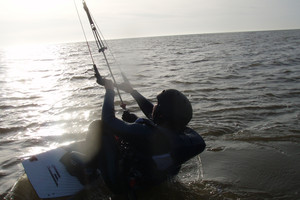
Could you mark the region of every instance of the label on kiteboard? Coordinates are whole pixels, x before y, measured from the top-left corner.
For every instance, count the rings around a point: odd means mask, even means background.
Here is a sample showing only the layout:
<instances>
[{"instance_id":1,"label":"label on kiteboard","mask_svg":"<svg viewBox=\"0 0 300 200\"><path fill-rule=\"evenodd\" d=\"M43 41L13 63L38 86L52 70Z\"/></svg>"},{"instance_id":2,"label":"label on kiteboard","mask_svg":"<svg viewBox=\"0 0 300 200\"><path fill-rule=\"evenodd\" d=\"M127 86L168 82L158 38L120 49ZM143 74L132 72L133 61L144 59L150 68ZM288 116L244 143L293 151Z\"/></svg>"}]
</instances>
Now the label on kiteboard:
<instances>
[{"instance_id":1,"label":"label on kiteboard","mask_svg":"<svg viewBox=\"0 0 300 200\"><path fill-rule=\"evenodd\" d=\"M36 192L40 198L53 198L73 195L83 189L84 187L75 176L70 175L63 163L59 160L68 152L62 148L58 148L34 156L27 160L24 160L22 163L28 178Z\"/></svg>"}]
</instances>

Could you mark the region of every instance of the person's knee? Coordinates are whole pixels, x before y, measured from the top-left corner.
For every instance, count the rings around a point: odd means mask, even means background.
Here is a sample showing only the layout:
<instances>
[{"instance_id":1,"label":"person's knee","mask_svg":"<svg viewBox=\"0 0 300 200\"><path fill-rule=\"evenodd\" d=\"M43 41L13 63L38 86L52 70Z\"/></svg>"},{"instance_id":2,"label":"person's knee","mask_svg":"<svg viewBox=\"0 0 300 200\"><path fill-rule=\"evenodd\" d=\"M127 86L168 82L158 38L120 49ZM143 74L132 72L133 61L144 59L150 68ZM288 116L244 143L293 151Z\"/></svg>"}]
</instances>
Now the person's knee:
<instances>
[{"instance_id":1,"label":"person's knee","mask_svg":"<svg viewBox=\"0 0 300 200\"><path fill-rule=\"evenodd\" d=\"M97 134L101 132L102 130L102 121L100 120L96 120L94 121L89 125L88 130L88 136L91 135Z\"/></svg>"},{"instance_id":2,"label":"person's knee","mask_svg":"<svg viewBox=\"0 0 300 200\"><path fill-rule=\"evenodd\" d=\"M102 124L101 120L94 120L89 126L88 131L86 136L86 140L85 144L86 148L86 155L92 158L94 157L99 153L100 149L101 140Z\"/></svg>"}]
</instances>

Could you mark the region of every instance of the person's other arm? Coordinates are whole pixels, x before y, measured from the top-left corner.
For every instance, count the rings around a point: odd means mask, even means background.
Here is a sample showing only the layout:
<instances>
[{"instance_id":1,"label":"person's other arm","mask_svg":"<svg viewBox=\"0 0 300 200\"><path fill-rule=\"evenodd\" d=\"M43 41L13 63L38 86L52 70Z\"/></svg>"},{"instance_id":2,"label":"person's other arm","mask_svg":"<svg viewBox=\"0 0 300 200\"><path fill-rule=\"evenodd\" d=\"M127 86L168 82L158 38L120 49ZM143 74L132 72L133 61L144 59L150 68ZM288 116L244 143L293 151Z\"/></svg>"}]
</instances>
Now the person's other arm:
<instances>
[{"instance_id":1,"label":"person's other arm","mask_svg":"<svg viewBox=\"0 0 300 200\"><path fill-rule=\"evenodd\" d=\"M119 89L120 89L126 92L131 94L134 99L135 99L138 104L140 108L147 118L152 119L152 116L153 104L149 101L137 91L133 89L133 88L128 80L123 83L118 85Z\"/></svg>"},{"instance_id":2,"label":"person's other arm","mask_svg":"<svg viewBox=\"0 0 300 200\"><path fill-rule=\"evenodd\" d=\"M148 100L137 91L136 90L132 90L132 92L130 93L134 99L135 99L139 106L142 111L148 119L152 119L152 113L153 107L154 105Z\"/></svg>"}]
</instances>

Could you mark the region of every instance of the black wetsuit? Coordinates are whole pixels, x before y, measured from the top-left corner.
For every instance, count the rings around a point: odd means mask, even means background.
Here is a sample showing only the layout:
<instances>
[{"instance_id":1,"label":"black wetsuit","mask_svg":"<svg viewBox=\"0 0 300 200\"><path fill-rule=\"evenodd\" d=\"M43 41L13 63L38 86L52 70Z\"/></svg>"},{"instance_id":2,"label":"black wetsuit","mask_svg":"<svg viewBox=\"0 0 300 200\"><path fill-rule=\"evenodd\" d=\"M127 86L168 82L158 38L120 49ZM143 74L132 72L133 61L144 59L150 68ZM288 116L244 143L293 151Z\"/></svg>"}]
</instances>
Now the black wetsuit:
<instances>
[{"instance_id":1,"label":"black wetsuit","mask_svg":"<svg viewBox=\"0 0 300 200\"><path fill-rule=\"evenodd\" d=\"M115 94L113 90L107 88L102 111L102 123L104 127L102 135L99 163L99 167L106 183L111 188L114 193L120 193L130 186L130 176L136 176L138 180L136 184L139 186L157 184L178 173L182 164L191 158L202 152L205 148L205 143L201 136L190 128L186 128L183 133L176 133L158 126L151 121L151 116L153 104L146 99L135 90L131 93L144 113L149 119L138 119L133 123L127 123L115 117L114 102L114 98ZM131 187L136 186L131 184Z\"/></svg>"}]
</instances>

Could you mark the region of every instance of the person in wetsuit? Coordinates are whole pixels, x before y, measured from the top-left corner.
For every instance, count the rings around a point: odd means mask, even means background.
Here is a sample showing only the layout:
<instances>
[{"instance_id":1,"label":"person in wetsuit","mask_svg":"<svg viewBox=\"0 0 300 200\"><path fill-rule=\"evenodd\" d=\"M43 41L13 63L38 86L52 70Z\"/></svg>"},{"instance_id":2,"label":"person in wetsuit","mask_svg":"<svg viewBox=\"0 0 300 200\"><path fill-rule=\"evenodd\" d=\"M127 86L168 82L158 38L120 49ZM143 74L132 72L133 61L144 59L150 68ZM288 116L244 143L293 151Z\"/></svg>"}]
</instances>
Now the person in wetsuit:
<instances>
[{"instance_id":1,"label":"person in wetsuit","mask_svg":"<svg viewBox=\"0 0 300 200\"><path fill-rule=\"evenodd\" d=\"M125 192L136 187L144 187L159 184L178 173L182 164L202 152L205 148L205 142L199 134L187 126L192 117L192 106L188 99L180 92L173 89L165 90L157 96L157 105L154 105L144 97L140 93L133 89L129 83L119 84L119 88L131 94L147 118L137 118L136 116L125 111L121 120L115 117L114 100L115 94L113 82L109 80L104 80L104 86L106 90L102 111L102 120L93 122L90 126L90 131L100 134L100 145L96 157L98 161L97 165L106 184L112 192L117 194Z\"/></svg>"}]
</instances>

